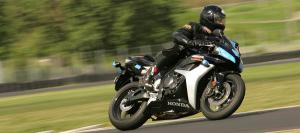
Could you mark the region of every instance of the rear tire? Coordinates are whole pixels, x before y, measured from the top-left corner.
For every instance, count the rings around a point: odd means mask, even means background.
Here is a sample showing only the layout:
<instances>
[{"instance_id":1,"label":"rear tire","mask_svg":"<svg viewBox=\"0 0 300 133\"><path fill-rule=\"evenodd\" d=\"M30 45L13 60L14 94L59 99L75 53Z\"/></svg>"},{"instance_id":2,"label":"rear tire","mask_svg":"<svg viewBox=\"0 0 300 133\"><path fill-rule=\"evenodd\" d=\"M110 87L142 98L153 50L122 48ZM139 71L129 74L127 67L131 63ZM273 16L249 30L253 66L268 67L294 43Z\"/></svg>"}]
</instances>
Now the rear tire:
<instances>
[{"instance_id":1,"label":"rear tire","mask_svg":"<svg viewBox=\"0 0 300 133\"><path fill-rule=\"evenodd\" d=\"M217 111L213 111L210 107L208 100L208 96L207 98L206 93L208 90L208 88L205 89L200 100L200 107L202 112L207 119L213 120L217 120L226 118L233 114L239 107L241 104L244 98L245 94L245 86L244 82L240 76L236 74L231 74L227 75L224 82L232 82L231 85L231 90L234 89L235 89L232 99L228 100L229 101L230 101L227 106L222 109Z\"/></svg>"},{"instance_id":2,"label":"rear tire","mask_svg":"<svg viewBox=\"0 0 300 133\"><path fill-rule=\"evenodd\" d=\"M109 107L109 119L113 126L120 130L130 130L138 128L144 124L150 117L150 116L147 110L147 101L143 101L134 105L133 108L128 111L128 112L134 110L132 115L132 117L130 113L130 118L124 118L126 119L121 118L121 114L119 114L121 110L120 107L122 101L126 95L130 90L134 90L138 88L139 84L140 83L134 82L133 82L126 85L119 90L113 98Z\"/></svg>"}]
</instances>

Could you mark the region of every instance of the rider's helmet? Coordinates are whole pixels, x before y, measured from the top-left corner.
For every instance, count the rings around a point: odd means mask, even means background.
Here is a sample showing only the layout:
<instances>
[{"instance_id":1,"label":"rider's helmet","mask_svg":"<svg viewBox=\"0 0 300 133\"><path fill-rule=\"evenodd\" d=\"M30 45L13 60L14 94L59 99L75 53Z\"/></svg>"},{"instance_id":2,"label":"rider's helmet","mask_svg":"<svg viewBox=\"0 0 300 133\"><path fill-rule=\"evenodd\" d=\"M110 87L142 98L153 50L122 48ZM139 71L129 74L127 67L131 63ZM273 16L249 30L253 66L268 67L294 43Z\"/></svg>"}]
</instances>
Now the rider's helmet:
<instances>
[{"instance_id":1,"label":"rider's helmet","mask_svg":"<svg viewBox=\"0 0 300 133\"><path fill-rule=\"evenodd\" d=\"M216 5L207 5L209 6L205 6L200 15L200 24L207 27L208 28L213 31L213 30L218 29L224 30L225 28L225 20L226 16L224 10L220 7Z\"/></svg>"}]
</instances>

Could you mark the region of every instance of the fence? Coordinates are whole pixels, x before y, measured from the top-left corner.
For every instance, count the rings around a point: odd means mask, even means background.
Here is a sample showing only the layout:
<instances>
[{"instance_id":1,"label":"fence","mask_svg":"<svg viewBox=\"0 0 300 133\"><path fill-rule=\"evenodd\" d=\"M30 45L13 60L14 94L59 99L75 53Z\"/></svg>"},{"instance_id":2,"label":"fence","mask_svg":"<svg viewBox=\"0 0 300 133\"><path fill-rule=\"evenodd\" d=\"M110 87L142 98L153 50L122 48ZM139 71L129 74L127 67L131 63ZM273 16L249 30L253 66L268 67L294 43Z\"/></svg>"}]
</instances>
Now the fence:
<instances>
[{"instance_id":1,"label":"fence","mask_svg":"<svg viewBox=\"0 0 300 133\"><path fill-rule=\"evenodd\" d=\"M160 50L164 48L169 47L173 43L168 43L160 45L152 45L144 46L133 48L122 48L111 50L102 50L90 52L80 53L76 53L71 56L62 58L58 57L51 57L43 59L29 59L23 64L15 66L12 61L8 61L0 63L0 83L21 83L35 81L48 80L52 80L64 78L69 78L84 75L89 75L110 74L115 71L111 64L113 60L124 61L127 56L134 55L146 55L144 54L154 55Z\"/></svg>"}]
</instances>

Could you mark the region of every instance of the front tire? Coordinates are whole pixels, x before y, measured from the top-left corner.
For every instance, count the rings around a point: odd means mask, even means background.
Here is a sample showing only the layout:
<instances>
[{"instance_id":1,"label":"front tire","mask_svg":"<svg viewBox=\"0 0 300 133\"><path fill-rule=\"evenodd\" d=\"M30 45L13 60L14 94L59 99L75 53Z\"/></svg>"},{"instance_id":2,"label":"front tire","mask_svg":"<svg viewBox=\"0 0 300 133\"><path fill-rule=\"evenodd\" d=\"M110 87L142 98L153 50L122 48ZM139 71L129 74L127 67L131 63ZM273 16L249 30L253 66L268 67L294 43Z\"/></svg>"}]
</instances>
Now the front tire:
<instances>
[{"instance_id":1,"label":"front tire","mask_svg":"<svg viewBox=\"0 0 300 133\"><path fill-rule=\"evenodd\" d=\"M200 100L200 104L201 110L205 117L211 120L217 120L226 118L233 114L239 107L241 104L244 98L245 94L245 86L244 82L240 76L236 74L230 74L225 77L224 83L224 87L223 91L225 99L217 99L221 101L214 100L213 96L208 97L207 94L210 88L208 87L205 89ZM218 109L212 109L212 104L216 105ZM218 101L219 103L221 102L223 104L218 105Z\"/></svg>"},{"instance_id":2,"label":"front tire","mask_svg":"<svg viewBox=\"0 0 300 133\"><path fill-rule=\"evenodd\" d=\"M139 83L135 82L133 82L126 85L119 90L113 98L109 107L109 119L113 126L120 130L132 130L138 128L144 124L150 117L150 116L147 110L147 101L140 101L134 104L127 106L122 105L122 103L126 97L129 92L138 89L139 85ZM124 114L126 114L125 116L124 118Z\"/></svg>"}]
</instances>

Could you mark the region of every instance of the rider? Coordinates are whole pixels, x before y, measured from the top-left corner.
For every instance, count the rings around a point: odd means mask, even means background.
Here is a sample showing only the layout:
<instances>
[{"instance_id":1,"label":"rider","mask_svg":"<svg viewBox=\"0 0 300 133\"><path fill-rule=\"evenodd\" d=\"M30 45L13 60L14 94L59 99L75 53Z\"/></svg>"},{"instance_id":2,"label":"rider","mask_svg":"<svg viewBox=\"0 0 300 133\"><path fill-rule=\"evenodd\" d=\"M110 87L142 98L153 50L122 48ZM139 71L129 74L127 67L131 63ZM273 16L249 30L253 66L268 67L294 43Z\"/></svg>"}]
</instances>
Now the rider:
<instances>
[{"instance_id":1,"label":"rider","mask_svg":"<svg viewBox=\"0 0 300 133\"><path fill-rule=\"evenodd\" d=\"M180 28L173 33L174 42L175 46L169 49L165 49L158 53L156 57L156 64L158 69L161 73L168 68L172 66L178 61L181 50L185 48L201 47L201 46L210 44L211 40L207 39L210 37L215 36L211 33L216 29L220 29L223 31L225 28L225 18L226 16L224 10L220 7L216 5L209 5L204 7L204 8L200 14L200 21L199 23L193 22L191 22L185 25L181 28ZM208 52L206 51L202 51L203 53Z\"/></svg>"}]
</instances>

